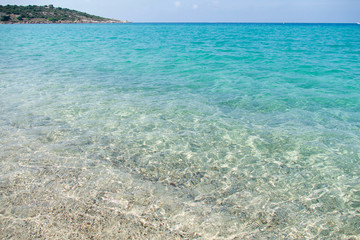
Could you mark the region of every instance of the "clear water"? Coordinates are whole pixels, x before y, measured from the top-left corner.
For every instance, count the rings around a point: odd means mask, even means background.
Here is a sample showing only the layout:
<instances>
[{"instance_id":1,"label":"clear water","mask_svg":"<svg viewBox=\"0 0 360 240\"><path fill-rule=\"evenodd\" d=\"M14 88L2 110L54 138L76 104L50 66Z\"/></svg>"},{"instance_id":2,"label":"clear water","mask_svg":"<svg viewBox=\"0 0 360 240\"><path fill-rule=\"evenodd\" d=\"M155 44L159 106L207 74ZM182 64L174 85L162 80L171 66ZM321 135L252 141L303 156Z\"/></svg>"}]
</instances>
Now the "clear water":
<instances>
[{"instance_id":1,"label":"clear water","mask_svg":"<svg viewBox=\"0 0 360 240\"><path fill-rule=\"evenodd\" d=\"M0 238L28 239L33 238L62 239L66 238L179 239L358 239L360 232L360 31L359 25L283 24L81 24L77 25L0 25Z\"/></svg>"}]
</instances>

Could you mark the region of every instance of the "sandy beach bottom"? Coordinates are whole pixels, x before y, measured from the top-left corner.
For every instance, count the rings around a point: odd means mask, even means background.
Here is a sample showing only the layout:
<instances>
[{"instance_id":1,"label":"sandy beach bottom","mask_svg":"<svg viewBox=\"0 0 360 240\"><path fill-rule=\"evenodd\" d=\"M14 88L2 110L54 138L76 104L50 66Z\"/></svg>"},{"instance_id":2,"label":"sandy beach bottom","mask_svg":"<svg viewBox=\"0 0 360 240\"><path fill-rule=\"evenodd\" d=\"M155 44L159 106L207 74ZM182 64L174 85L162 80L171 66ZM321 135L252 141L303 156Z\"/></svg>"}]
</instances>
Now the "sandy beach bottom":
<instances>
[{"instance_id":1,"label":"sandy beach bottom","mask_svg":"<svg viewBox=\"0 0 360 240\"><path fill-rule=\"evenodd\" d=\"M197 234L193 225L199 224L200 218L196 219L191 212L202 206L191 206L183 199L174 196L175 187L143 181L135 178L132 174L111 167L104 159L89 164L90 160L82 159L82 151L72 149L76 152L74 157L63 156L46 151L41 142L28 140L18 129L7 129L6 143L2 142L6 147L1 154L1 177L0 186L1 192L0 203L0 239L7 239L151 239L171 239L196 238ZM192 210L185 213L186 209Z\"/></svg>"},{"instance_id":2,"label":"sandy beach bottom","mask_svg":"<svg viewBox=\"0 0 360 240\"><path fill-rule=\"evenodd\" d=\"M96 155L90 154L84 143L78 144L74 141L57 141L56 134L49 135L44 126L32 127L2 125L1 137L2 153L1 151L0 239L266 239L298 239L311 238L315 236L335 238L338 233L357 232L358 219L336 212L334 206L340 203L334 198L323 198L327 205L312 205L307 207L296 200L285 202L271 203L264 195L250 196L250 190L236 191L225 185L220 188L214 180L200 185L202 180L196 183L196 178L205 179L199 174L190 176L194 186L189 188L163 179L149 180L149 169L140 168L133 171L129 162L130 168L120 168L127 164L114 157L115 150L111 148L111 144L98 150ZM254 179L244 179L252 188L257 189ZM218 192L220 197L212 196L209 192ZM355 235L346 239L357 239ZM332 226L336 231L328 231ZM240 201L249 201L242 205Z\"/></svg>"},{"instance_id":3,"label":"sandy beach bottom","mask_svg":"<svg viewBox=\"0 0 360 240\"><path fill-rule=\"evenodd\" d=\"M30 129L23 129L15 127L3 127L1 143L4 147L1 156L0 239L197 239L206 239L217 236L221 238L221 234L236 234L239 226L234 225L236 221L227 217L226 213L205 204L200 201L196 202L190 192L179 188L173 184L165 184L152 181L144 181L141 177L117 168L110 160L99 157L94 159L85 158L87 154L79 147L73 144L59 145L55 142L51 144L47 135L39 135L37 140L32 135L28 135Z\"/></svg>"}]
</instances>

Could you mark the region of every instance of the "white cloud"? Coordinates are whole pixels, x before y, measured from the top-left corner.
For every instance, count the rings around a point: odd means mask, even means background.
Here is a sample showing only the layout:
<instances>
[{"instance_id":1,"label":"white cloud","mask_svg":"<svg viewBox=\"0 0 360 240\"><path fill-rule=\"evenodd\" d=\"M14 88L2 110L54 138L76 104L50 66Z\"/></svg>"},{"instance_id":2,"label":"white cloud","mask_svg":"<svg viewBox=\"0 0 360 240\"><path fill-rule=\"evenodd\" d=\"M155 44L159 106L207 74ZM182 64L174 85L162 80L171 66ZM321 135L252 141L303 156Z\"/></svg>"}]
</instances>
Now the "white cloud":
<instances>
[{"instance_id":1,"label":"white cloud","mask_svg":"<svg viewBox=\"0 0 360 240\"><path fill-rule=\"evenodd\" d=\"M174 1L174 6L176 7L180 7L181 3L180 1L176 1L175 3Z\"/></svg>"},{"instance_id":2,"label":"white cloud","mask_svg":"<svg viewBox=\"0 0 360 240\"><path fill-rule=\"evenodd\" d=\"M198 7L197 3L196 5L195 3L193 6L193 9L197 9Z\"/></svg>"}]
</instances>

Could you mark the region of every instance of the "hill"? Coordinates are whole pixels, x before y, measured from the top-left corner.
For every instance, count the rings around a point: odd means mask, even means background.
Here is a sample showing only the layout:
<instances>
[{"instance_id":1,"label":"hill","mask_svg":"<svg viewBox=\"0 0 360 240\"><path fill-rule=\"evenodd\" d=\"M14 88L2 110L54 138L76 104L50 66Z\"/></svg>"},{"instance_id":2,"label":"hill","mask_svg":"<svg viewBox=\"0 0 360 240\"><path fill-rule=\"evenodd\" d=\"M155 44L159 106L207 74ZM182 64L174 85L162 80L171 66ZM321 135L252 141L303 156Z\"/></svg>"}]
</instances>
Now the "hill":
<instances>
[{"instance_id":1,"label":"hill","mask_svg":"<svg viewBox=\"0 0 360 240\"><path fill-rule=\"evenodd\" d=\"M59 7L55 7L52 5L39 6L33 5L26 6L8 5L4 6L0 5L0 23L6 23L10 24L19 23L127 23L128 21L115 20L92 15L86 13Z\"/></svg>"}]
</instances>

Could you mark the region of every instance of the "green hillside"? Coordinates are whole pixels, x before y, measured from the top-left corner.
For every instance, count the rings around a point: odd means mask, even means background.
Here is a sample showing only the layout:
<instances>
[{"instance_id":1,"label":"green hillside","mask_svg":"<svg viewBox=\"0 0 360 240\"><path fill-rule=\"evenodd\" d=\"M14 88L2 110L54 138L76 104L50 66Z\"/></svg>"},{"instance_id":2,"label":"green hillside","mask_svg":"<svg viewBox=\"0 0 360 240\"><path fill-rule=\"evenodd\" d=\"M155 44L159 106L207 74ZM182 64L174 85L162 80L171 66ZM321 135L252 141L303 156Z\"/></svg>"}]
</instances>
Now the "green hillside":
<instances>
[{"instance_id":1,"label":"green hillside","mask_svg":"<svg viewBox=\"0 0 360 240\"><path fill-rule=\"evenodd\" d=\"M59 7L55 7L52 5L39 6L33 5L26 6L8 5L4 6L0 5L0 23L115 23L128 22L118 20L105 18L88 14L86 13Z\"/></svg>"}]
</instances>

